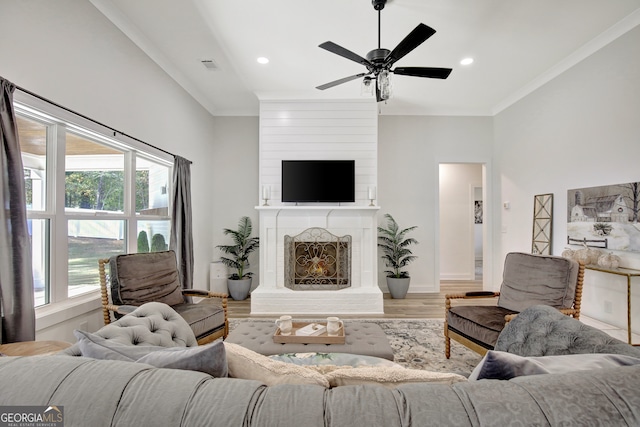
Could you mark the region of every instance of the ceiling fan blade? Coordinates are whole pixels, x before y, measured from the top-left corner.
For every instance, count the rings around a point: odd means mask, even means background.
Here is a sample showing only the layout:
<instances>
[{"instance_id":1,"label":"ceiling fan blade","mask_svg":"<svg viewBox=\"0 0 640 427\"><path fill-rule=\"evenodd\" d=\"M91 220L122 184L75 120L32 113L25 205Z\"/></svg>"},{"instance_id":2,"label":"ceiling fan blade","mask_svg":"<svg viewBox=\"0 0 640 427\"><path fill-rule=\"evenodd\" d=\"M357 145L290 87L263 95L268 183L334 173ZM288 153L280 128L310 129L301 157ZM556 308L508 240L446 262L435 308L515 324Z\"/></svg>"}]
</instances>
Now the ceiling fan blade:
<instances>
[{"instance_id":1,"label":"ceiling fan blade","mask_svg":"<svg viewBox=\"0 0 640 427\"><path fill-rule=\"evenodd\" d=\"M323 85L317 86L316 88L320 90L324 90L344 83L351 81L364 76L368 74L369 73L361 73L351 76L347 77L327 83Z\"/></svg>"},{"instance_id":2,"label":"ceiling fan blade","mask_svg":"<svg viewBox=\"0 0 640 427\"><path fill-rule=\"evenodd\" d=\"M319 45L319 47L350 60L359 63L368 67L372 65L368 60L353 52L334 43L330 41L328 41Z\"/></svg>"},{"instance_id":3,"label":"ceiling fan blade","mask_svg":"<svg viewBox=\"0 0 640 427\"><path fill-rule=\"evenodd\" d=\"M402 40L389 54L385 60L385 66L390 66L397 61L413 50L437 32L432 28L422 23L421 23Z\"/></svg>"},{"instance_id":4,"label":"ceiling fan blade","mask_svg":"<svg viewBox=\"0 0 640 427\"><path fill-rule=\"evenodd\" d=\"M401 75L421 77L442 79L446 79L453 70L449 68L419 67L398 67L393 70L391 70L394 74Z\"/></svg>"}]
</instances>

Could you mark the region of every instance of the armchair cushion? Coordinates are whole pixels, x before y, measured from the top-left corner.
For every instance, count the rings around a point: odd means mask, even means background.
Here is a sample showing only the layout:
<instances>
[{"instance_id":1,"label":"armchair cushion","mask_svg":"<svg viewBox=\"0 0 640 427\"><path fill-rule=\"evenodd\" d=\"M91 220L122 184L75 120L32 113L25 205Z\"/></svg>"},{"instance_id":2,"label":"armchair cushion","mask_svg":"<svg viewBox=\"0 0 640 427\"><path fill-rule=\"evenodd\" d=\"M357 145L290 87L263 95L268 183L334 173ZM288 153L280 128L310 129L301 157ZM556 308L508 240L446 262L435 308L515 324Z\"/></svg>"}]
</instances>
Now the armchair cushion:
<instances>
[{"instance_id":1,"label":"armchair cushion","mask_svg":"<svg viewBox=\"0 0 640 427\"><path fill-rule=\"evenodd\" d=\"M225 314L224 309L220 306L215 298L207 298L196 304L188 303L179 304L172 307L189 325L198 339L212 333L225 327Z\"/></svg>"},{"instance_id":2,"label":"armchair cushion","mask_svg":"<svg viewBox=\"0 0 640 427\"><path fill-rule=\"evenodd\" d=\"M498 303L500 307L519 312L530 306L539 304L559 308L571 308L574 301L579 265L576 261L560 257L543 256L512 252L508 254L505 259L502 284Z\"/></svg>"},{"instance_id":3,"label":"armchair cushion","mask_svg":"<svg viewBox=\"0 0 640 427\"><path fill-rule=\"evenodd\" d=\"M160 302L172 306L185 302L182 292L174 251L118 255L109 259L112 301L116 305L132 305L139 306L148 302Z\"/></svg>"},{"instance_id":4,"label":"armchair cushion","mask_svg":"<svg viewBox=\"0 0 640 427\"><path fill-rule=\"evenodd\" d=\"M505 316L517 312L496 306L457 306L449 308L447 320L448 327L454 330L482 346L486 348L492 348L505 325Z\"/></svg>"}]
</instances>

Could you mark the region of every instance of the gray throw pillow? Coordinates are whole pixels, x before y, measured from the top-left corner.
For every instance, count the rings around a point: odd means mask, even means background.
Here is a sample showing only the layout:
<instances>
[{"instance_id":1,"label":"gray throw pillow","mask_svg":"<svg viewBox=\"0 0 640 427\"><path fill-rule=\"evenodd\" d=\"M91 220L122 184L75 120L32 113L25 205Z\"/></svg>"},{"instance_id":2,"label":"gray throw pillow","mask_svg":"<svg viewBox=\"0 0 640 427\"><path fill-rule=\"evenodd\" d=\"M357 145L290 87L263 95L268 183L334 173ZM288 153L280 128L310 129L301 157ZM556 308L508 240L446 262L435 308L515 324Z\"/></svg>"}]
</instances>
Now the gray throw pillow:
<instances>
[{"instance_id":1,"label":"gray throw pillow","mask_svg":"<svg viewBox=\"0 0 640 427\"><path fill-rule=\"evenodd\" d=\"M220 341L201 346L191 347L170 347L126 345L83 331L75 330L74 334L78 339L79 348L82 356L98 359L127 361L148 364L160 368L166 368L198 371L206 373L214 377L228 377L228 371L226 355L224 344Z\"/></svg>"},{"instance_id":2,"label":"gray throw pillow","mask_svg":"<svg viewBox=\"0 0 640 427\"><path fill-rule=\"evenodd\" d=\"M534 357L525 357L501 351L489 351L469 376L469 381L484 379L493 379L508 380L515 377L542 374L554 374L585 370L603 369L640 364L640 358L616 354L576 354Z\"/></svg>"}]
</instances>

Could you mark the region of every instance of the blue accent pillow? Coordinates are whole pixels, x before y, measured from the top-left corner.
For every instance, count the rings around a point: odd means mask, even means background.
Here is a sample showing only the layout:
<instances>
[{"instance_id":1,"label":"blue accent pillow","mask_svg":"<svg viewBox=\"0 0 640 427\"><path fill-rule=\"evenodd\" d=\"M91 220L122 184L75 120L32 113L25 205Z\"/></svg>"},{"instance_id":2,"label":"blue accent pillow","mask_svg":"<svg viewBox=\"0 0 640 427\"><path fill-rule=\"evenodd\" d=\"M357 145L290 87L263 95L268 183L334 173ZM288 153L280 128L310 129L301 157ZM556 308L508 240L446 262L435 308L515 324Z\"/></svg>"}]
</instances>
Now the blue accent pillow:
<instances>
[{"instance_id":1,"label":"blue accent pillow","mask_svg":"<svg viewBox=\"0 0 640 427\"><path fill-rule=\"evenodd\" d=\"M493 379L508 380L515 377L522 376L544 374L554 374L585 370L603 369L640 364L640 358L617 354L577 354L531 357L525 357L505 352L492 350L488 352L468 377L469 381L484 379Z\"/></svg>"},{"instance_id":2,"label":"blue accent pillow","mask_svg":"<svg viewBox=\"0 0 640 427\"><path fill-rule=\"evenodd\" d=\"M98 359L127 361L148 364L155 367L199 371L219 378L228 376L228 369L224 344L220 341L205 345L193 347L167 347L140 345L127 345L83 331L74 330L82 356Z\"/></svg>"}]
</instances>

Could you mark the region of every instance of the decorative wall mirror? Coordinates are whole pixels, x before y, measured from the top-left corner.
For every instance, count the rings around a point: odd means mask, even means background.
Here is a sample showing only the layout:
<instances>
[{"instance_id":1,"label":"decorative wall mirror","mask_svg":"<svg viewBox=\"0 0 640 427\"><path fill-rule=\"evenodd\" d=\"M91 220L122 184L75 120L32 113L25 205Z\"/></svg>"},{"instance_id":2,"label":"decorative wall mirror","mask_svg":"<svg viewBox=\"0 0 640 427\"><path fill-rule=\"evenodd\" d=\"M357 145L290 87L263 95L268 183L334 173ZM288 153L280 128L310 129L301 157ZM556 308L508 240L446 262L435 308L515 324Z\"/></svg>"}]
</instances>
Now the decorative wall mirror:
<instances>
[{"instance_id":1,"label":"decorative wall mirror","mask_svg":"<svg viewBox=\"0 0 640 427\"><path fill-rule=\"evenodd\" d=\"M536 254L551 255L552 247L552 230L553 208L553 194L534 195L533 233L532 238L532 253Z\"/></svg>"}]
</instances>

